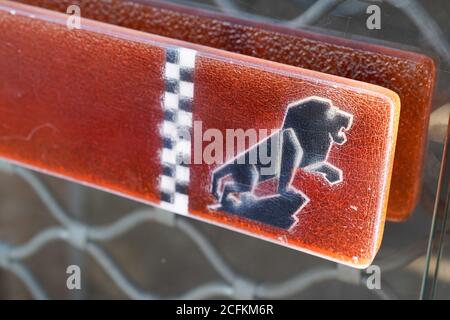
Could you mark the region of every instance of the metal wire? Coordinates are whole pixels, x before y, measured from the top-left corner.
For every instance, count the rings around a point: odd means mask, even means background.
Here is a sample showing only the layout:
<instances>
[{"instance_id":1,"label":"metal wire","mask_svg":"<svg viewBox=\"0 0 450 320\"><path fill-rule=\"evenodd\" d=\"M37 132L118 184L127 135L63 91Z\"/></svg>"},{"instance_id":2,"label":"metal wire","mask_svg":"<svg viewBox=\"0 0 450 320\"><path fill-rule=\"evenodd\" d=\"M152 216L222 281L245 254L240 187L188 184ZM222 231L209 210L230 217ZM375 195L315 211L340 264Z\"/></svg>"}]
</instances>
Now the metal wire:
<instances>
[{"instance_id":1,"label":"metal wire","mask_svg":"<svg viewBox=\"0 0 450 320\"><path fill-rule=\"evenodd\" d=\"M384 0L393 6L401 10L407 17L412 20L425 39L444 60L448 64L450 64L450 46L439 26L423 7L415 0Z\"/></svg>"},{"instance_id":2,"label":"metal wire","mask_svg":"<svg viewBox=\"0 0 450 320\"><path fill-rule=\"evenodd\" d=\"M90 255L121 290L124 294L133 299L156 299L164 298L153 292L145 291L136 286L126 275L119 266L97 242L109 241L119 237L145 222L152 221L177 229L186 234L197 246L211 265L224 280L202 284L186 292L167 298L180 299L200 299L219 296L240 299L265 298L281 298L290 296L305 290L316 283L337 279L337 272L335 268L325 269L317 269L301 273L279 283L264 283L260 284L237 273L226 263L218 252L205 236L192 225L186 218L152 208L135 210L124 217L108 225L100 226L89 226L71 218L66 210L57 204L51 192L36 174L20 167L10 165L9 171L16 173L31 185L33 189L61 224L61 226L48 228L41 231L25 243L18 245L11 245L0 241L0 267L17 275L30 291L33 296L38 299L46 299L47 295L44 290L28 269L21 261L35 254L51 242L62 241L66 242L73 247ZM8 164L3 163L4 168Z\"/></svg>"},{"instance_id":3,"label":"metal wire","mask_svg":"<svg viewBox=\"0 0 450 320\"><path fill-rule=\"evenodd\" d=\"M334 9L340 4L346 0L319 0L312 5L304 12L296 18L293 19L286 23L289 27L296 28L301 27L306 25L310 25L316 22L327 13Z\"/></svg>"}]
</instances>

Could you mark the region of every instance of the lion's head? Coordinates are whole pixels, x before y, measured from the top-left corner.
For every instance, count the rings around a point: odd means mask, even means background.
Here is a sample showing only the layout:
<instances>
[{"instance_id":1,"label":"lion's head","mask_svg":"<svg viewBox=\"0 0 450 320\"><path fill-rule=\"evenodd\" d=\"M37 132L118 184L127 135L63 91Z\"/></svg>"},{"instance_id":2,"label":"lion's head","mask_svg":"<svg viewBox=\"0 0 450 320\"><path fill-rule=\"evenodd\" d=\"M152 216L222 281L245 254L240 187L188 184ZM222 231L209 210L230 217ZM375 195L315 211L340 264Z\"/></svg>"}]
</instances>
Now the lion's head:
<instances>
[{"instance_id":1,"label":"lion's head","mask_svg":"<svg viewBox=\"0 0 450 320\"><path fill-rule=\"evenodd\" d=\"M345 131L349 130L352 124L352 115L333 106L330 100L317 97L311 97L289 104L283 127L283 129L292 128L302 148L304 153L302 161L302 166L307 165L326 160L327 155L333 143L341 145L347 141Z\"/></svg>"},{"instance_id":2,"label":"lion's head","mask_svg":"<svg viewBox=\"0 0 450 320\"><path fill-rule=\"evenodd\" d=\"M345 131L350 129L352 122L352 116L347 113L342 111L335 107L330 107L330 109L326 112L329 117L329 132L330 136L334 142L340 145L344 144L347 141Z\"/></svg>"}]
</instances>

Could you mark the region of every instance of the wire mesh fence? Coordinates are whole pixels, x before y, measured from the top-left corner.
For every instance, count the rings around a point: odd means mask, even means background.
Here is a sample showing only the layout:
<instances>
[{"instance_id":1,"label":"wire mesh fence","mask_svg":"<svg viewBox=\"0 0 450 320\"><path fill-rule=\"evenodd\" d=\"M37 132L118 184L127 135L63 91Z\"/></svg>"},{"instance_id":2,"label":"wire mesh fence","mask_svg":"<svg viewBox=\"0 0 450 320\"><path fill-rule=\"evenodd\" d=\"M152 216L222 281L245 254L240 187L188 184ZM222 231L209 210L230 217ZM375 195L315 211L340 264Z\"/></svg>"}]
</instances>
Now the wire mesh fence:
<instances>
[{"instance_id":1,"label":"wire mesh fence","mask_svg":"<svg viewBox=\"0 0 450 320\"><path fill-rule=\"evenodd\" d=\"M84 221L89 214L81 204L78 187L70 187L70 204L68 208L60 204L54 191L46 185L41 174L4 162L0 162L0 172L1 176L13 175L25 181L31 188L57 223L46 227L42 228L29 239L19 244L13 243L0 236L0 268L7 272L0 273L0 285L8 275L15 275L25 286L31 295L37 299L47 299L51 295L35 273L26 263L30 258L35 257L53 243L62 241L70 246L74 255L70 260L85 264L84 256L89 256L123 294L132 299L157 299L164 298L187 299L200 299L222 297L235 299L280 298L295 297L318 284L333 281L357 286L371 297L386 299L394 299L404 297L393 290L388 277L383 277L381 289L369 290L367 286L368 274L363 270L357 270L330 263L315 263L310 266L304 265L300 268L290 268L279 266L279 270L287 269L272 280L268 280L263 277L243 272L238 264L229 263L230 258L217 248L211 238L195 223L186 218L153 208L140 206L135 208L111 222L93 225ZM203 257L200 263L210 265L217 276L216 279L195 283L190 283L190 287L177 293L166 293L148 289L146 285L139 283L139 277L132 277L138 280L132 280L123 266L132 262L126 261L117 262L106 248L107 244L133 232L146 233L141 227L149 223L169 229L168 234L180 233L197 248ZM304 9L299 15L289 18L281 17L283 23L291 27L301 27L318 23L328 24L322 20L332 12L339 17L352 16L364 13L363 9L372 3L382 4L400 12L409 19L421 35L420 41L426 41L425 47L430 48L442 59L441 72L447 74L446 68L450 63L450 46L439 24L431 14L426 11L420 2L412 0L362 1L339 1L335 0L301 1L295 0L284 4ZM414 234L401 239L387 240L388 243L398 243L375 261L384 274L395 272L425 256L429 221L428 217L425 224L416 220L407 227L395 226L396 232L406 233L413 230ZM270 2L216 0L212 4L225 13L258 19L266 19L254 12ZM192 267L192 263L187 261L186 265L177 263L178 273L189 275L187 268ZM181 247L177 254L185 257L192 254ZM136 244L128 240L127 244L121 247L124 252ZM282 266L290 263L289 256L283 256ZM253 251L258 249L253 243L246 246ZM150 267L144 267L145 272L156 274ZM450 97L444 92L440 99L444 101ZM171 279L161 279L169 286ZM346 33L350 33L348 26L342 28ZM80 298L87 297L74 295L70 297ZM270 244L268 258L273 247ZM12 227L21 229L19 224Z\"/></svg>"},{"instance_id":2,"label":"wire mesh fence","mask_svg":"<svg viewBox=\"0 0 450 320\"><path fill-rule=\"evenodd\" d=\"M53 241L63 240L76 249L90 255L129 298L136 299L155 299L163 297L154 292L144 291L130 281L120 268L98 243L109 241L126 233L145 221L149 221L161 224L183 233L200 249L206 259L222 278L222 280L198 285L194 288L177 296L169 297L176 299L200 299L219 296L237 299L271 298L284 298L304 290L318 282L343 279L347 278L346 273L358 273L357 284L364 286L366 282L361 271L341 266L316 268L302 272L278 283L259 283L236 272L225 262L221 255L201 232L184 217L152 208L137 210L127 213L125 217L105 226L89 226L71 218L68 212L58 204L50 191L36 174L30 171L7 163L2 163L2 169L16 174L29 184L49 210L50 214L61 224L57 227L46 228L25 243L12 246L5 242L0 242L0 267L12 272L21 279L36 299L44 299L48 297L45 291L22 261L35 254L43 247ZM404 265L416 257L415 253L408 253L386 261L383 270L388 271ZM373 291L382 298L393 298L394 294L383 289Z\"/></svg>"}]
</instances>

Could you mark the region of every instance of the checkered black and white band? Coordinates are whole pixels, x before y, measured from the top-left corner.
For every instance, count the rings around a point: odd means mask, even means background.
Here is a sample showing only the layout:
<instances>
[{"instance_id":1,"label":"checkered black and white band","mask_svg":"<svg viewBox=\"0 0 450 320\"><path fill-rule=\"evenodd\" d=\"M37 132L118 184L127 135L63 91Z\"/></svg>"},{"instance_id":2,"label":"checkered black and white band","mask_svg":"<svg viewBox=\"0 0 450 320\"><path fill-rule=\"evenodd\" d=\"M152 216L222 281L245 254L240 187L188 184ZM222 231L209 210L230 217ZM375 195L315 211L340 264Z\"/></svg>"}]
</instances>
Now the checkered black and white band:
<instances>
[{"instance_id":1,"label":"checkered black and white band","mask_svg":"<svg viewBox=\"0 0 450 320\"><path fill-rule=\"evenodd\" d=\"M169 210L182 214L188 213L188 187L190 176L189 166L191 155L191 143L190 134L192 127L192 106L194 94L194 71L195 67L196 51L184 48L173 47L166 50L166 58L164 72L165 89L163 99L164 119L162 128L163 148L161 156L163 171L160 179L161 201L161 206Z\"/></svg>"}]
</instances>

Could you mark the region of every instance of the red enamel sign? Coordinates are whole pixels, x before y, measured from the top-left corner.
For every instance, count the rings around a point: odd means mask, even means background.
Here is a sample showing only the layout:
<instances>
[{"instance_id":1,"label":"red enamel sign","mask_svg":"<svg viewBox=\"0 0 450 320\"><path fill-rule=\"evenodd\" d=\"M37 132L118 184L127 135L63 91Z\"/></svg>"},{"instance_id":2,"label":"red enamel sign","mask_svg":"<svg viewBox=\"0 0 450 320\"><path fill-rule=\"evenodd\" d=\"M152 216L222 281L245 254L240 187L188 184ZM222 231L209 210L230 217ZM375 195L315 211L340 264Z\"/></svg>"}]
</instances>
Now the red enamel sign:
<instances>
[{"instance_id":1,"label":"red enamel sign","mask_svg":"<svg viewBox=\"0 0 450 320\"><path fill-rule=\"evenodd\" d=\"M380 244L387 204L400 107L398 96L392 91L373 85L219 50L83 19L80 30L66 28L66 15L0 0L0 157L22 165L73 180L167 209L356 267L364 267L370 264Z\"/></svg>"}]
</instances>

